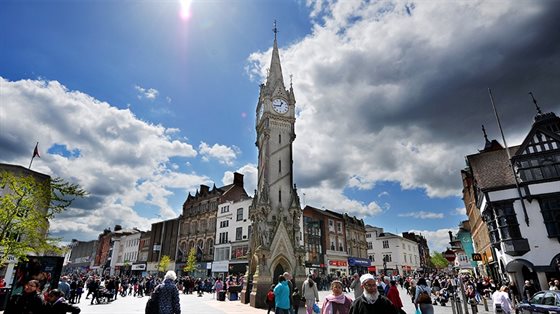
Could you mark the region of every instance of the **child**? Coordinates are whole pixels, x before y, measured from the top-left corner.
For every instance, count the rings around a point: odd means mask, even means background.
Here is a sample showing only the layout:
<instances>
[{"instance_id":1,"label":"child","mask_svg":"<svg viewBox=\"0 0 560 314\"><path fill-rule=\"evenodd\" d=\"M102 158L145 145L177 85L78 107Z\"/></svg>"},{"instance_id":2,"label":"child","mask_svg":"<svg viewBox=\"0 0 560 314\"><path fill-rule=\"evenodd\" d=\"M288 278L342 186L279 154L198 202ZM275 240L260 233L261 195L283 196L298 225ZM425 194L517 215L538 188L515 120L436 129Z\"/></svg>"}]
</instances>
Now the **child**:
<instances>
[{"instance_id":1,"label":"child","mask_svg":"<svg viewBox=\"0 0 560 314\"><path fill-rule=\"evenodd\" d=\"M270 314L271 309L274 309L275 307L275 298L274 291L273 291L275 286L273 283L270 288L268 294L267 292L267 297L266 302L268 306L268 310L267 314Z\"/></svg>"},{"instance_id":2,"label":"child","mask_svg":"<svg viewBox=\"0 0 560 314\"><path fill-rule=\"evenodd\" d=\"M292 298L294 314L298 314L298 310L300 305L301 297L301 295L297 287L295 287L293 292L292 294Z\"/></svg>"}]
</instances>

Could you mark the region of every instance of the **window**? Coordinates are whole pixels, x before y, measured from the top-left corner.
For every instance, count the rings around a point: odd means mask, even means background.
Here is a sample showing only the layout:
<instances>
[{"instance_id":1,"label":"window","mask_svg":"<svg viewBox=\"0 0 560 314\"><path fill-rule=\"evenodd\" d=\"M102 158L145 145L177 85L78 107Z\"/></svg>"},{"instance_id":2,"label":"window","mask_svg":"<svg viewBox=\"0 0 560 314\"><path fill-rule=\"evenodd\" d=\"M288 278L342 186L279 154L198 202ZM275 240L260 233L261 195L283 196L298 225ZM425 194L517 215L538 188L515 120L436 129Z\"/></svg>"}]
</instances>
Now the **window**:
<instances>
[{"instance_id":1,"label":"window","mask_svg":"<svg viewBox=\"0 0 560 314\"><path fill-rule=\"evenodd\" d=\"M385 249L389 248L389 241L387 240L383 240L382 243L383 248Z\"/></svg>"},{"instance_id":2,"label":"window","mask_svg":"<svg viewBox=\"0 0 560 314\"><path fill-rule=\"evenodd\" d=\"M546 229L549 237L560 237L560 193L559 193L539 199L541 211Z\"/></svg>"},{"instance_id":3,"label":"window","mask_svg":"<svg viewBox=\"0 0 560 314\"><path fill-rule=\"evenodd\" d=\"M278 195L279 203L281 203L281 198L282 200L281 194L282 196L281 191L280 189L278 192Z\"/></svg>"},{"instance_id":4,"label":"window","mask_svg":"<svg viewBox=\"0 0 560 314\"><path fill-rule=\"evenodd\" d=\"M522 180L525 181L539 180L543 179L556 178L560 177L560 154L555 156L549 156L525 160L519 161L516 164L519 173Z\"/></svg>"},{"instance_id":5,"label":"window","mask_svg":"<svg viewBox=\"0 0 560 314\"><path fill-rule=\"evenodd\" d=\"M513 205L513 201L506 201L504 202L497 202L490 205L491 207L484 211L483 215L489 231L491 243L495 244L504 240L519 239L521 238L521 234Z\"/></svg>"},{"instance_id":6,"label":"window","mask_svg":"<svg viewBox=\"0 0 560 314\"><path fill-rule=\"evenodd\" d=\"M407 256L408 255L404 254L404 262L407 263Z\"/></svg>"},{"instance_id":7,"label":"window","mask_svg":"<svg viewBox=\"0 0 560 314\"><path fill-rule=\"evenodd\" d=\"M238 208L237 211L237 221L239 221L243 220L243 208Z\"/></svg>"},{"instance_id":8,"label":"window","mask_svg":"<svg viewBox=\"0 0 560 314\"><path fill-rule=\"evenodd\" d=\"M220 222L220 228L225 228L229 226L229 220L224 220Z\"/></svg>"},{"instance_id":9,"label":"window","mask_svg":"<svg viewBox=\"0 0 560 314\"><path fill-rule=\"evenodd\" d=\"M229 205L225 206L222 207L220 212L222 213L226 213L229 212Z\"/></svg>"},{"instance_id":10,"label":"window","mask_svg":"<svg viewBox=\"0 0 560 314\"><path fill-rule=\"evenodd\" d=\"M338 243L338 250L342 252L344 251L344 245L342 240L339 240Z\"/></svg>"},{"instance_id":11,"label":"window","mask_svg":"<svg viewBox=\"0 0 560 314\"><path fill-rule=\"evenodd\" d=\"M219 234L219 244L223 244L228 242L228 234L227 232L223 232Z\"/></svg>"},{"instance_id":12,"label":"window","mask_svg":"<svg viewBox=\"0 0 560 314\"><path fill-rule=\"evenodd\" d=\"M371 238L371 234L369 233L367 233L366 236L366 238Z\"/></svg>"},{"instance_id":13,"label":"window","mask_svg":"<svg viewBox=\"0 0 560 314\"><path fill-rule=\"evenodd\" d=\"M375 262L375 258L374 255L370 255L369 258L371 262Z\"/></svg>"},{"instance_id":14,"label":"window","mask_svg":"<svg viewBox=\"0 0 560 314\"><path fill-rule=\"evenodd\" d=\"M207 239L206 244L206 254L211 255L213 254L214 249L213 247L214 239Z\"/></svg>"},{"instance_id":15,"label":"window","mask_svg":"<svg viewBox=\"0 0 560 314\"><path fill-rule=\"evenodd\" d=\"M342 232L342 224L341 222L337 222L337 232L340 233Z\"/></svg>"},{"instance_id":16,"label":"window","mask_svg":"<svg viewBox=\"0 0 560 314\"><path fill-rule=\"evenodd\" d=\"M281 173L282 166L281 165L281 160L278 160L278 169L279 171L277 172Z\"/></svg>"},{"instance_id":17,"label":"window","mask_svg":"<svg viewBox=\"0 0 560 314\"><path fill-rule=\"evenodd\" d=\"M279 144L281 144L281 134L278 135L279 140Z\"/></svg>"},{"instance_id":18,"label":"window","mask_svg":"<svg viewBox=\"0 0 560 314\"><path fill-rule=\"evenodd\" d=\"M331 241L331 245L329 246L331 246L331 250L333 250L334 252L335 248L335 242L333 241Z\"/></svg>"},{"instance_id":19,"label":"window","mask_svg":"<svg viewBox=\"0 0 560 314\"><path fill-rule=\"evenodd\" d=\"M385 254L384 257L384 261L387 262L392 262L392 259L391 254Z\"/></svg>"},{"instance_id":20,"label":"window","mask_svg":"<svg viewBox=\"0 0 560 314\"><path fill-rule=\"evenodd\" d=\"M367 242L368 248L369 249L373 249L373 243L371 242Z\"/></svg>"},{"instance_id":21,"label":"window","mask_svg":"<svg viewBox=\"0 0 560 314\"><path fill-rule=\"evenodd\" d=\"M240 241L242 238L242 232L243 228L242 227L238 227L237 229L236 227L236 241Z\"/></svg>"}]
</instances>

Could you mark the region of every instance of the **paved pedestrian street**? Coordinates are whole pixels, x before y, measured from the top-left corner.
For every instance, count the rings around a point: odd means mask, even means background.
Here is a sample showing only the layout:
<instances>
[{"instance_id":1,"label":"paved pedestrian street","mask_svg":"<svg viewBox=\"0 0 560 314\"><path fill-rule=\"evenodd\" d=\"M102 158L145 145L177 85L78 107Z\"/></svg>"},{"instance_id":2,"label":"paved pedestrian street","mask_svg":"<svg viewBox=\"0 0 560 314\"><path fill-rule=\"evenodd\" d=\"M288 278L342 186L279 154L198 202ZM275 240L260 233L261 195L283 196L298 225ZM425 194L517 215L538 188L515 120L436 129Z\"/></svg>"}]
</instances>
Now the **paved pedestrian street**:
<instances>
[{"instance_id":1,"label":"paved pedestrian street","mask_svg":"<svg viewBox=\"0 0 560 314\"><path fill-rule=\"evenodd\" d=\"M267 310L254 308L239 301L217 301L213 295L209 294L205 294L200 298L196 294L190 295L186 295L180 294L180 300L182 313L208 314L212 313L219 314L225 313L230 314L244 313L245 314L264 314ZM107 304L100 304L90 305L91 300L82 299L79 305L82 310L81 314L115 314L144 313L145 305L149 297L134 297L130 296L124 297L119 296L116 300ZM400 295L404 305L404 311L409 314L415 314L415 308L405 290L399 288ZM433 305L435 314L453 314L450 304L446 306ZM488 303L489 311L484 311L483 305L477 305L478 313L492 313L492 305ZM329 292L321 290L320 295L321 302ZM298 314L306 314L303 308L299 310ZM347 295L353 298L353 293L347 293ZM473 314L469 305L468 313ZM463 309L462 314L466 314Z\"/></svg>"}]
</instances>

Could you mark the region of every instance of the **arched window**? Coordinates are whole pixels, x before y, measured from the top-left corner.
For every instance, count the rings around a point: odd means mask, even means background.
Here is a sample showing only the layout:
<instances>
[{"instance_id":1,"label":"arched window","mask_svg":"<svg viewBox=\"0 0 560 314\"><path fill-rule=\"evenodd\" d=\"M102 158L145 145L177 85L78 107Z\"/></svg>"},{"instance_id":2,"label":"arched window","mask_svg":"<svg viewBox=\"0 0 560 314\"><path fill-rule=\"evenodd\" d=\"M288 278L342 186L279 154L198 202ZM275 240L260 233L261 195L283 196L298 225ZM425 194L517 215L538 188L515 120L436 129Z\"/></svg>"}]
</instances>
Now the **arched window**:
<instances>
[{"instance_id":1,"label":"arched window","mask_svg":"<svg viewBox=\"0 0 560 314\"><path fill-rule=\"evenodd\" d=\"M281 134L277 135L279 136L279 144L281 144Z\"/></svg>"},{"instance_id":2,"label":"arched window","mask_svg":"<svg viewBox=\"0 0 560 314\"><path fill-rule=\"evenodd\" d=\"M281 198L282 200L281 194L282 196L281 191L280 189L278 192L279 203L281 203Z\"/></svg>"},{"instance_id":3,"label":"arched window","mask_svg":"<svg viewBox=\"0 0 560 314\"><path fill-rule=\"evenodd\" d=\"M213 250L214 250L213 246L214 242L214 239L210 238L206 240L206 247L207 249L206 254L211 255L213 255Z\"/></svg>"}]
</instances>

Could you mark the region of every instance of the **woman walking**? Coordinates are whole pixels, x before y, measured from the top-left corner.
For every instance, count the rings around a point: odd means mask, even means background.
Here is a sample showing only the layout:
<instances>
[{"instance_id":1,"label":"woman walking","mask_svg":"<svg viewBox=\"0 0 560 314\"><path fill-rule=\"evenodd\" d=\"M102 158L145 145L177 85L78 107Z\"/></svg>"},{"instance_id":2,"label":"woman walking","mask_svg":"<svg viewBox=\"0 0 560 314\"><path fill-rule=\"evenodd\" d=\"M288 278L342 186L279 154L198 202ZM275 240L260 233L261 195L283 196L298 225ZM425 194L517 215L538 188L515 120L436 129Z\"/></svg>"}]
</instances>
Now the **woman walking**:
<instances>
[{"instance_id":1,"label":"woman walking","mask_svg":"<svg viewBox=\"0 0 560 314\"><path fill-rule=\"evenodd\" d=\"M428 286L425 278L420 278L417 283L414 301L415 306L417 309L420 308L422 314L434 314L434 309L432 304L431 295L431 290Z\"/></svg>"},{"instance_id":2,"label":"woman walking","mask_svg":"<svg viewBox=\"0 0 560 314\"><path fill-rule=\"evenodd\" d=\"M334 280L331 284L331 289L332 293L326 297L321 310L321 314L347 314L350 312L350 308L352 304L352 300L343 293L343 286L342 282L338 280Z\"/></svg>"},{"instance_id":3,"label":"woman walking","mask_svg":"<svg viewBox=\"0 0 560 314\"><path fill-rule=\"evenodd\" d=\"M315 302L319 302L318 290L317 285L313 280L311 275L309 275L307 280L305 280L302 286L302 295L304 299L305 297L306 314L312 314L313 312L313 306Z\"/></svg>"}]
</instances>

